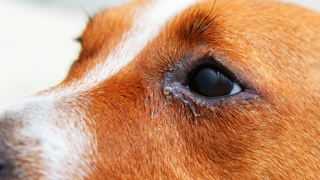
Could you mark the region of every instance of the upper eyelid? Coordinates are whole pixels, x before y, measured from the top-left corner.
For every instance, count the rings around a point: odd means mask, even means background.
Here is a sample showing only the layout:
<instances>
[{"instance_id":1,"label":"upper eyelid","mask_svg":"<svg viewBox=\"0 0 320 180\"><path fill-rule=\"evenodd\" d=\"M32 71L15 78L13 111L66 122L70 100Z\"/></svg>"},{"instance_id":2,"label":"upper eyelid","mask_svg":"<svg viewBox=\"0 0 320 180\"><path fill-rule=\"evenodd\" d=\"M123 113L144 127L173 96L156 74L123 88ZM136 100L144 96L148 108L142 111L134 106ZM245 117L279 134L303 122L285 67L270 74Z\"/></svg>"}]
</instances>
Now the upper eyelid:
<instances>
[{"instance_id":1,"label":"upper eyelid","mask_svg":"<svg viewBox=\"0 0 320 180\"><path fill-rule=\"evenodd\" d=\"M211 55L210 57L214 59L214 64L217 65L226 72L228 76L230 76L234 82L238 84L241 88L243 90L247 89L247 85L238 75L239 72L235 71L234 69L230 68L230 64L229 66L227 66L225 61L224 61L220 58L215 55Z\"/></svg>"},{"instance_id":2,"label":"upper eyelid","mask_svg":"<svg viewBox=\"0 0 320 180\"><path fill-rule=\"evenodd\" d=\"M242 91L243 91L243 89L239 84L238 82L233 79L235 78L230 77L230 73L226 73L226 69L228 68L221 68L221 66L217 67L216 65L212 65L212 63L204 63L195 67L188 76L187 85L188 88L195 93L199 94L206 97L206 98L211 97L208 93L207 95L200 94L203 93L202 91L198 92L200 90L194 89L192 88L194 84L193 82L197 81L198 82L196 77L199 77L199 73L200 74L208 69L215 72L213 73L220 78L225 79L223 80L229 82L233 85L229 95L237 94L238 93ZM208 81L207 83L199 83L203 85L208 85ZM217 95L216 97L222 97L218 95ZM226 96L228 95L224 95L222 96ZM210 80L208 79L207 79L205 80ZM190 85L191 82L191 87Z\"/></svg>"},{"instance_id":3,"label":"upper eyelid","mask_svg":"<svg viewBox=\"0 0 320 180\"><path fill-rule=\"evenodd\" d=\"M222 60L218 57L210 53L211 54L206 54L196 60L197 61L193 66L189 73L193 71L199 67L200 66L205 64L209 64L213 66L215 66L219 69L225 72L228 78L230 78L238 84L239 84L242 89L246 89L241 85L243 84L240 80L236 73L237 72L235 72L227 66L225 64L223 60Z\"/></svg>"}]
</instances>

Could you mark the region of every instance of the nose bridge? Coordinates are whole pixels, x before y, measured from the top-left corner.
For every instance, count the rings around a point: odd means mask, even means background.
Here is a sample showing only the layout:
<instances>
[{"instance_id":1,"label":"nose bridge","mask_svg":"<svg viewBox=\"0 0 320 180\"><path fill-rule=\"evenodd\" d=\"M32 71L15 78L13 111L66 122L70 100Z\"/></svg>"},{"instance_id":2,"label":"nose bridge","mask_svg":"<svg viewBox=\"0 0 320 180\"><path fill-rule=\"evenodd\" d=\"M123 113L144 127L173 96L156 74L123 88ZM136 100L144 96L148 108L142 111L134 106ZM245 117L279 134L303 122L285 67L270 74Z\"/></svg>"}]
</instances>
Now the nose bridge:
<instances>
[{"instance_id":1,"label":"nose bridge","mask_svg":"<svg viewBox=\"0 0 320 180\"><path fill-rule=\"evenodd\" d=\"M6 133L6 127L1 125L3 124L0 122L0 179L11 179L14 177L13 174L14 167L12 159L13 159L13 155L10 151L10 148L6 142L7 140L8 142L9 133ZM3 120L3 119L4 118L0 117L0 121L4 121Z\"/></svg>"},{"instance_id":2,"label":"nose bridge","mask_svg":"<svg viewBox=\"0 0 320 180\"><path fill-rule=\"evenodd\" d=\"M9 103L11 104L6 104L0 105L0 180L13 179L17 177L14 173L16 169L15 167L17 166L16 161L17 157L15 151L13 147L15 146L16 142L16 131L24 125L20 124L22 123L23 116L22 115L24 111L24 105L20 103Z\"/></svg>"},{"instance_id":3,"label":"nose bridge","mask_svg":"<svg viewBox=\"0 0 320 180\"><path fill-rule=\"evenodd\" d=\"M2 136L0 135L1 140L0 141L0 179L13 179L14 177L13 171L14 171L13 159L12 155L13 156L10 152L10 148L9 147L4 141L2 138ZM1 133L2 135L2 132L0 132Z\"/></svg>"},{"instance_id":4,"label":"nose bridge","mask_svg":"<svg viewBox=\"0 0 320 180\"><path fill-rule=\"evenodd\" d=\"M94 147L91 135L87 130L86 124L81 121L86 117L82 117L83 112L78 113L73 108L68 107L68 103L62 103L66 100L62 98L50 98L39 97L37 98L28 98L24 100L7 104L0 105L0 180L5 179L12 179L17 173L21 177L33 179L38 176L51 177L54 179L67 179L73 177L77 177L73 179L82 179L81 177L85 176L83 169L90 169L90 165L92 160L91 156L93 152L86 152L87 149L94 151Z\"/></svg>"},{"instance_id":5,"label":"nose bridge","mask_svg":"<svg viewBox=\"0 0 320 180\"><path fill-rule=\"evenodd\" d=\"M21 102L19 102L13 103L15 102L7 104L0 105L0 142L2 141L3 143L8 144L10 144L6 142L12 142L12 139L14 139L16 135L16 132L24 126L23 124L28 117L28 113L25 113L28 111L25 104ZM0 144L1 148L2 147L4 146Z\"/></svg>"},{"instance_id":6,"label":"nose bridge","mask_svg":"<svg viewBox=\"0 0 320 180\"><path fill-rule=\"evenodd\" d=\"M0 127L3 131L7 131L9 130L13 132L17 131L24 128L27 124L28 125L36 120L43 119L45 122L45 118L49 113L50 115L50 102L46 101L40 101L36 99L27 98L27 99L22 100L6 104L0 105Z\"/></svg>"}]
</instances>

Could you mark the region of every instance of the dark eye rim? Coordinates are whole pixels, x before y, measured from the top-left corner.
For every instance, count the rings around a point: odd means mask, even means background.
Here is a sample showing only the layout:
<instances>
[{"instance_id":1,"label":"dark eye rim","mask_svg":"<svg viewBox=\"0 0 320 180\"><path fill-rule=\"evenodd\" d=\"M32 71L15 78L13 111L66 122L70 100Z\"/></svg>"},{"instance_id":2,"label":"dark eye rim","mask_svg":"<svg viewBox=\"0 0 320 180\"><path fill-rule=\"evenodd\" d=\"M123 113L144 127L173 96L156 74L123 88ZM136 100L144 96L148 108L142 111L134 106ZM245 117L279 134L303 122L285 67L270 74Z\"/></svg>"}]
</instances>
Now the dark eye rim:
<instances>
[{"instance_id":1,"label":"dark eye rim","mask_svg":"<svg viewBox=\"0 0 320 180\"><path fill-rule=\"evenodd\" d=\"M220 68L220 67L215 65L212 63L204 63L199 65L198 65L192 70L191 71L188 75L188 79L186 84L188 85L190 82L190 81L194 75L200 72L204 69L206 68L210 68L214 69L219 72L233 82L235 82L234 78L231 75L230 77L230 73L227 72L224 68Z\"/></svg>"},{"instance_id":2,"label":"dark eye rim","mask_svg":"<svg viewBox=\"0 0 320 180\"><path fill-rule=\"evenodd\" d=\"M215 51L209 51L200 56L188 56L183 63L175 65L171 65L167 72L164 75L164 81L163 88L169 91L163 95L172 97L175 99L179 99L182 103L189 104L193 107L204 106L208 108L219 108L221 104L230 103L237 103L246 102L252 99L259 98L260 92L258 88L253 85L255 77L245 67L241 69L241 65L237 63L233 56L230 58L229 56L222 53L215 53ZM212 97L204 96L195 92L188 87L189 78L192 73L199 67L204 65L208 65L213 66L218 69L223 71L225 75L233 80L241 89L241 91L234 94L223 96ZM251 79L248 79L250 75Z\"/></svg>"},{"instance_id":3,"label":"dark eye rim","mask_svg":"<svg viewBox=\"0 0 320 180\"><path fill-rule=\"evenodd\" d=\"M235 82L239 84L242 87L240 88L245 88L243 84L240 80L238 76L234 73L234 71L224 64L222 60L214 55L212 54L206 54L199 58L198 59L196 63L191 66L193 66L190 70L189 68L188 79L191 74L191 73L195 72L198 68L199 67L208 65L214 67L219 70L223 72L225 76L231 79Z\"/></svg>"},{"instance_id":4,"label":"dark eye rim","mask_svg":"<svg viewBox=\"0 0 320 180\"><path fill-rule=\"evenodd\" d=\"M247 87L245 85L238 77L235 73L234 73L221 62L217 58L205 55L204 57L200 58L200 59L197 64L194 64L193 67L188 74L186 83L185 84L186 88L188 88L191 92L197 96L198 96L209 99L217 99L236 95L242 92L246 91ZM214 97L210 97L199 94L190 89L188 86L190 82L191 78L194 74L199 72L206 67L210 67L218 71L226 77L231 81L235 83L240 86L241 90L240 92L235 94L229 95L220 96Z\"/></svg>"}]
</instances>

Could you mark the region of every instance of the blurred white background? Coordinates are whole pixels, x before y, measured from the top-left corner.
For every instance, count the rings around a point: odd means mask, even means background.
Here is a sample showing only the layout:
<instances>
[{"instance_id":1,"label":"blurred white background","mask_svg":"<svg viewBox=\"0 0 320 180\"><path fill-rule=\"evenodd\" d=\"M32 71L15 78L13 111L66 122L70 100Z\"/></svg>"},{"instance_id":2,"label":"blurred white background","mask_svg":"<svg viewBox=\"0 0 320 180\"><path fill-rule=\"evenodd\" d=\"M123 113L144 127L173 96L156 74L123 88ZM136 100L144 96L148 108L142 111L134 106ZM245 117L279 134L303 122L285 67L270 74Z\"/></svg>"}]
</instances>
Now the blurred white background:
<instances>
[{"instance_id":1,"label":"blurred white background","mask_svg":"<svg viewBox=\"0 0 320 180\"><path fill-rule=\"evenodd\" d=\"M0 103L30 95L58 84L66 75L71 64L76 60L81 46L73 39L79 37L86 24L88 17L102 10L107 7L113 7L132 0L0 0ZM288 2L292 2L320 12L320 0L282 0Z\"/></svg>"}]
</instances>

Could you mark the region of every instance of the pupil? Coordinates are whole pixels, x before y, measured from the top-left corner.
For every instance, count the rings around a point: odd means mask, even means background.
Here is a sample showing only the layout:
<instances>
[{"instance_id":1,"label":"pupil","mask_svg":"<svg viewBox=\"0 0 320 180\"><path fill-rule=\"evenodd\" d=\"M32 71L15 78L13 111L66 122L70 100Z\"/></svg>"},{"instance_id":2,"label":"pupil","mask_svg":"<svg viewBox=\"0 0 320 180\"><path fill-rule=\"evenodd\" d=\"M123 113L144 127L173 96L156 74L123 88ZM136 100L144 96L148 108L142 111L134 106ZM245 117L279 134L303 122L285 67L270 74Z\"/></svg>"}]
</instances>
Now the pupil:
<instances>
[{"instance_id":1,"label":"pupil","mask_svg":"<svg viewBox=\"0 0 320 180\"><path fill-rule=\"evenodd\" d=\"M213 97L228 95L230 94L233 88L233 84L234 84L230 79L215 70L211 68L203 68L205 69L201 69L192 75L188 84L190 89L199 94L204 96Z\"/></svg>"},{"instance_id":2,"label":"pupil","mask_svg":"<svg viewBox=\"0 0 320 180\"><path fill-rule=\"evenodd\" d=\"M200 71L196 77L195 80L199 86L203 89L205 89L209 90L218 82L219 78L216 74L212 69L205 69L201 71Z\"/></svg>"}]
</instances>

